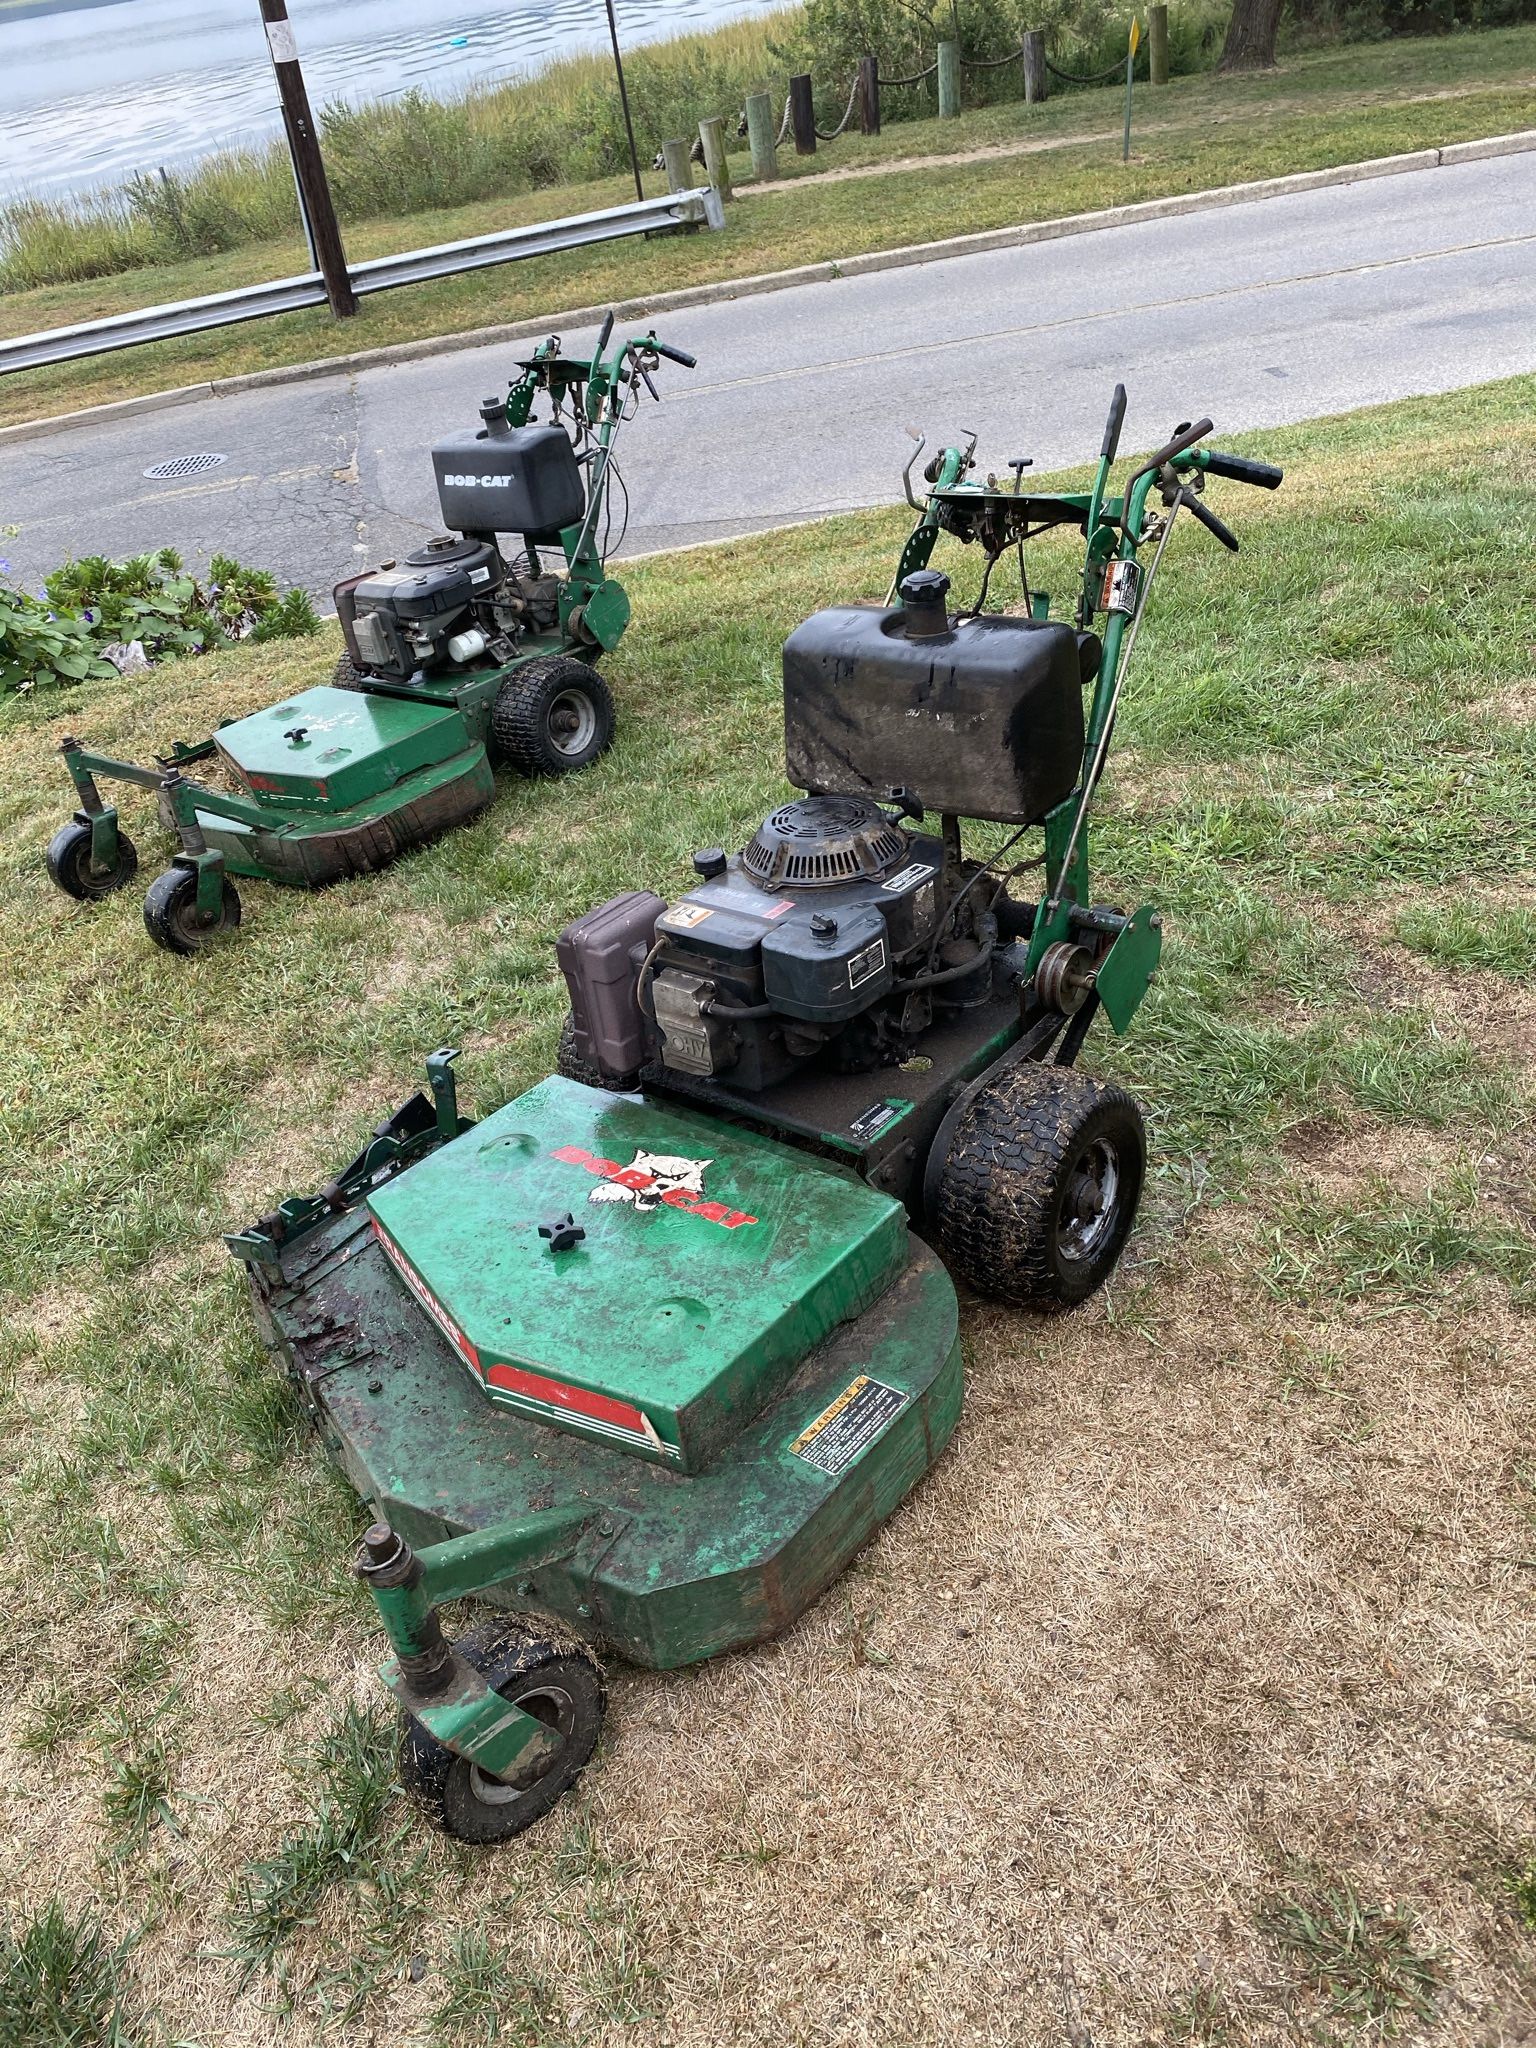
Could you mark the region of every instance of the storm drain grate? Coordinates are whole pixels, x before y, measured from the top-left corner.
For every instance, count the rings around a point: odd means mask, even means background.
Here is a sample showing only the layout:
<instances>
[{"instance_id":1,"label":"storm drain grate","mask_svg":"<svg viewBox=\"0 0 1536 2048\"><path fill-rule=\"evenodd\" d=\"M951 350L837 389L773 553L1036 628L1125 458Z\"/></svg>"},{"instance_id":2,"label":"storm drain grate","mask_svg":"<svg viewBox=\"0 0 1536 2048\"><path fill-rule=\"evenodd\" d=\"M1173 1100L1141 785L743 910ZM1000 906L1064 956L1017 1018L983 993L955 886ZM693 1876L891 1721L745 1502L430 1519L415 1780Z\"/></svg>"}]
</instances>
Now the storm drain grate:
<instances>
[{"instance_id":1,"label":"storm drain grate","mask_svg":"<svg viewBox=\"0 0 1536 2048\"><path fill-rule=\"evenodd\" d=\"M222 453L204 452L167 459L150 467L142 473L145 478L157 480L178 479L199 474L224 463L228 458Z\"/></svg>"}]
</instances>

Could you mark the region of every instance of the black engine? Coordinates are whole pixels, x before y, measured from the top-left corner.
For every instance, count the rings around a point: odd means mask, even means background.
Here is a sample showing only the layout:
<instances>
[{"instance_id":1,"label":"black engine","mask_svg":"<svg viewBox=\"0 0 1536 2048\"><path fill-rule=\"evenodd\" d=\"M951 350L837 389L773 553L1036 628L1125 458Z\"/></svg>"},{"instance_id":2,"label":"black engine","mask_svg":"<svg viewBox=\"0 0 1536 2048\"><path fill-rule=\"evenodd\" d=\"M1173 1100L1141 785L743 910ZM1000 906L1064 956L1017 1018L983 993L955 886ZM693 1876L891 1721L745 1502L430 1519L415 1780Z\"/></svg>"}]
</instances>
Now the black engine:
<instances>
[{"instance_id":1,"label":"black engine","mask_svg":"<svg viewBox=\"0 0 1536 2048\"><path fill-rule=\"evenodd\" d=\"M566 929L558 950L571 994L576 1056L615 1078L646 1066L751 1092L771 1086L809 1061L857 1072L909 1058L938 1013L985 1003L1019 958L1009 954L1033 913L1006 896L1006 869L962 857L958 816L1034 825L1072 793L1083 757L1082 680L1097 668L1098 642L1046 621L992 616L950 622L943 607L947 580L922 571L905 580L901 608L837 607L809 618L785 644L786 751L791 778L810 793L775 810L737 857L711 848L694 856L699 883L673 907L646 891L618 898ZM934 810L944 818L941 838L911 828Z\"/></svg>"},{"instance_id":2,"label":"black engine","mask_svg":"<svg viewBox=\"0 0 1536 2048\"><path fill-rule=\"evenodd\" d=\"M560 578L529 572L527 562L507 562L496 536L519 533L531 547L556 542L562 529L581 520L585 506L585 485L571 440L560 425L510 427L500 399L487 399L480 408L485 426L451 435L433 447L432 458L442 516L453 531L437 537L399 562L389 562L338 583L333 594L349 655L357 670L403 683L434 667L509 661L524 634L549 632L558 625Z\"/></svg>"}]
</instances>

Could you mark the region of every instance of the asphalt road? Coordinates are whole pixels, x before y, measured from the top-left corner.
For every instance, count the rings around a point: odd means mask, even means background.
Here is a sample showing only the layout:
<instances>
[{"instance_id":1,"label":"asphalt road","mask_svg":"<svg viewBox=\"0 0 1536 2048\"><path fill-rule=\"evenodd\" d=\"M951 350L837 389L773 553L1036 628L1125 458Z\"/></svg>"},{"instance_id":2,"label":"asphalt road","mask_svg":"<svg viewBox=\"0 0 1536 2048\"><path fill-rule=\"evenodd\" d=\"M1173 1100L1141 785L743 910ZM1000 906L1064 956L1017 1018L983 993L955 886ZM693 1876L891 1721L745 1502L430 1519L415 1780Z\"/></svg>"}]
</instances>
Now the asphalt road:
<instances>
[{"instance_id":1,"label":"asphalt road","mask_svg":"<svg viewBox=\"0 0 1536 2048\"><path fill-rule=\"evenodd\" d=\"M1175 423L1205 413L1233 433L1536 369L1536 154L1408 174L685 310L660 323L663 337L698 355L694 373L664 365L664 403L644 406L618 448L632 506L624 553L666 548L893 500L914 425L936 442L975 429L984 466L1027 455L1043 468L1092 456L1113 382L1129 387L1125 449L1155 445ZM440 432L474 422L480 397L505 387L518 346L499 346L218 399L0 447L0 521L24 529L0 548L28 584L73 552L121 555L171 542L193 562L228 551L324 595L338 577L417 545L439 527L426 448ZM221 467L182 485L145 480L150 464L207 449L227 456Z\"/></svg>"}]
</instances>

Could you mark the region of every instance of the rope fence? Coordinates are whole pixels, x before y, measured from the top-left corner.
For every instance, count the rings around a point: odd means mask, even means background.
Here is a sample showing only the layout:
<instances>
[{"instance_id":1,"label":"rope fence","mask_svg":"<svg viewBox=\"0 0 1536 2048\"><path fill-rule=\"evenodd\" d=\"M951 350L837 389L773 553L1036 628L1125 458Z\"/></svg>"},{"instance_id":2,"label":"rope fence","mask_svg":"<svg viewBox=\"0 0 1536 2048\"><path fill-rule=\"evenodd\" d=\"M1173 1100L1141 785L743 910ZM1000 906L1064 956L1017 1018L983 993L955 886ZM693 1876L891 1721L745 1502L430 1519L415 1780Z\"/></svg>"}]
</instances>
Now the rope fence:
<instances>
[{"instance_id":1,"label":"rope fence","mask_svg":"<svg viewBox=\"0 0 1536 2048\"><path fill-rule=\"evenodd\" d=\"M939 117L955 117L963 111L962 76L1021 67L1026 104L1045 100L1049 78L1076 87L1100 87L1127 75L1125 58L1089 75L1070 71L1046 55L1044 30L1027 30L1016 47L989 58L966 56L955 39L940 41L933 61L913 73L882 78L874 53L863 56L850 83L842 117L829 129L816 124L814 83L809 72L792 75L779 120L775 123L776 104L766 89L750 94L736 124L738 134L750 140L754 176L762 182L778 177L777 154L792 140L797 155L814 155L817 143L833 143L855 124L866 135L880 134L880 92L920 88L936 76ZM1168 82L1167 0L1149 0L1146 12L1150 28L1148 72L1154 85ZM729 187L719 134L715 134L716 174ZM1133 18L1132 38L1140 38L1140 21ZM694 160L701 159L701 145L694 145ZM720 123L704 124L718 130Z\"/></svg>"}]
</instances>

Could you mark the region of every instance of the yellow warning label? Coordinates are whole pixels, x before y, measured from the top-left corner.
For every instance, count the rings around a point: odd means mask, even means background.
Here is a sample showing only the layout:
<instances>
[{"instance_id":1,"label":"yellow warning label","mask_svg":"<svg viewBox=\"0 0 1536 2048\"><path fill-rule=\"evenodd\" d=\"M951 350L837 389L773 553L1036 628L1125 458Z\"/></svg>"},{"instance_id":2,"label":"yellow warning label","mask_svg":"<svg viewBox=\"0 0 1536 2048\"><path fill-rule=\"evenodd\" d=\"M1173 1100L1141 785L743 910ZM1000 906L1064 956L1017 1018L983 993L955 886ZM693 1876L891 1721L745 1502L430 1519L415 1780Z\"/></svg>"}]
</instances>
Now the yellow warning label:
<instances>
[{"instance_id":1,"label":"yellow warning label","mask_svg":"<svg viewBox=\"0 0 1536 2048\"><path fill-rule=\"evenodd\" d=\"M906 1393L861 1374L795 1438L789 1447L793 1455L833 1476L842 1472L882 1431L908 1401Z\"/></svg>"}]
</instances>

